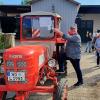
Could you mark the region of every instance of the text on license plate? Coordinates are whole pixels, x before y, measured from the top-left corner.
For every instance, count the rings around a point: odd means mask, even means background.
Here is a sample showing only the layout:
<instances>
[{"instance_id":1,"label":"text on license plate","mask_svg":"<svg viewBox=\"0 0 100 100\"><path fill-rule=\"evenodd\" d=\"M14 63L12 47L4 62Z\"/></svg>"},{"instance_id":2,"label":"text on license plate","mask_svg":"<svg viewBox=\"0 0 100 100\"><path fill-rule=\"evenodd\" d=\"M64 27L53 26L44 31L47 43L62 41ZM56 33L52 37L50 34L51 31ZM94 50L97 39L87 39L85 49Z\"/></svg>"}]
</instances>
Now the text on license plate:
<instances>
[{"instance_id":1,"label":"text on license plate","mask_svg":"<svg viewBox=\"0 0 100 100\"><path fill-rule=\"evenodd\" d=\"M21 82L25 81L25 72L7 72L8 80L9 81L23 81Z\"/></svg>"}]
</instances>

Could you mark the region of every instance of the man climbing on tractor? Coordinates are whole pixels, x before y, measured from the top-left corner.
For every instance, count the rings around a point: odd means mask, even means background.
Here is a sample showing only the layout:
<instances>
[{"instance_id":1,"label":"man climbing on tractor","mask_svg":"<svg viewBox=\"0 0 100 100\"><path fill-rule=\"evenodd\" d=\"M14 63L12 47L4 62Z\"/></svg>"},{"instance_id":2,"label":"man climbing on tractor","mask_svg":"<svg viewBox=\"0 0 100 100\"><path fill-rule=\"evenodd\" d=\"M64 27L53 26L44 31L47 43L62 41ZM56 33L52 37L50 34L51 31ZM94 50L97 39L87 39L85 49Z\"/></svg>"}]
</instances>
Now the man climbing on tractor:
<instances>
[{"instance_id":1,"label":"man climbing on tractor","mask_svg":"<svg viewBox=\"0 0 100 100\"><path fill-rule=\"evenodd\" d=\"M65 70L64 66L65 68L64 64L65 66L64 62L65 64L65 60L70 60L70 61L72 64L74 68L77 75L78 80L77 83L74 84L74 86L78 86L82 84L83 84L82 71L81 73L80 65L81 51L81 40L80 36L77 31L77 27L75 26L71 26L69 31L68 34L64 34L60 31L57 29L55 29L55 32L59 34L61 36L62 36L63 39L68 40L65 50L65 52L61 53L63 52L60 53L58 61L59 65L59 70L56 71L59 73L64 73L65 72L64 68Z\"/></svg>"}]
</instances>

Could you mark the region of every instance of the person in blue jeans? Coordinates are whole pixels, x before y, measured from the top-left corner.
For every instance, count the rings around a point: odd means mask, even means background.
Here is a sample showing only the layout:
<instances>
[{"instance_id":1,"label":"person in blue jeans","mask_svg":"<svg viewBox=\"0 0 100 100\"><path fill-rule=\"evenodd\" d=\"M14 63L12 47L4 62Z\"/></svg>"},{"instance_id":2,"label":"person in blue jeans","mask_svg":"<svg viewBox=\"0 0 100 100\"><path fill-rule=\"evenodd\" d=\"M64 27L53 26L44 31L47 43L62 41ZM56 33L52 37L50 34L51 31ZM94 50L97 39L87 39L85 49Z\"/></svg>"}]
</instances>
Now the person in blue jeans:
<instances>
[{"instance_id":1,"label":"person in blue jeans","mask_svg":"<svg viewBox=\"0 0 100 100\"><path fill-rule=\"evenodd\" d=\"M81 73L80 65L81 51L81 38L79 34L77 32L77 27L73 26L69 28L71 29L69 30L68 34L63 34L60 30L56 29L54 29L55 32L61 36L62 36L62 38L68 41L66 45L65 52L61 52L59 56L58 62L59 64L59 70L56 72L60 73L64 73L65 71L65 67L64 66L65 60L70 60L70 61L72 64L74 68L77 75L77 79L78 79L77 83L74 84L74 86L78 86L83 84L82 71Z\"/></svg>"},{"instance_id":2,"label":"person in blue jeans","mask_svg":"<svg viewBox=\"0 0 100 100\"><path fill-rule=\"evenodd\" d=\"M97 38L95 42L96 53L97 57L97 66L100 67L100 33L99 33Z\"/></svg>"},{"instance_id":3,"label":"person in blue jeans","mask_svg":"<svg viewBox=\"0 0 100 100\"><path fill-rule=\"evenodd\" d=\"M87 38L87 43L86 47L85 52L87 52L91 53L92 49L92 33L89 32L88 31L86 36Z\"/></svg>"}]
</instances>

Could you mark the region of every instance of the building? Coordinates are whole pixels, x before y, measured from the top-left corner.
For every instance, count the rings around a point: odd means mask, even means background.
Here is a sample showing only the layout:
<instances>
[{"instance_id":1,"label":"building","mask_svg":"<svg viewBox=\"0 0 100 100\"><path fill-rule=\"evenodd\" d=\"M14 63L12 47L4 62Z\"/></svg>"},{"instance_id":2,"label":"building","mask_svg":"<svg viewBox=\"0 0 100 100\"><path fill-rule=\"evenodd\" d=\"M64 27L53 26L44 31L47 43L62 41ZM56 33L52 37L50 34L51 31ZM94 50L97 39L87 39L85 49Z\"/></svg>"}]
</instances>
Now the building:
<instances>
[{"instance_id":1,"label":"building","mask_svg":"<svg viewBox=\"0 0 100 100\"><path fill-rule=\"evenodd\" d=\"M20 26L19 21L20 23L19 19L19 15L22 13L31 12L31 7L30 6L16 5L0 5L0 32L7 33L16 33L16 37L19 38L19 36L20 30L19 32L20 27L19 24Z\"/></svg>"},{"instance_id":2,"label":"building","mask_svg":"<svg viewBox=\"0 0 100 100\"><path fill-rule=\"evenodd\" d=\"M81 36L82 40L82 42L86 42L86 35L87 31L91 32L92 33L96 33L98 29L99 31L100 29L100 5L81 5L80 10L79 8L79 13L78 14L81 20L78 22L78 26L79 32Z\"/></svg>"},{"instance_id":3,"label":"building","mask_svg":"<svg viewBox=\"0 0 100 100\"><path fill-rule=\"evenodd\" d=\"M19 38L19 28L20 30L19 23L19 15L22 13L24 13L32 11L40 11L55 12L61 15L62 17L61 25L61 29L65 34L68 29L69 29L70 25L73 25L76 21L78 25L78 31L81 36L82 40L82 42L86 42L86 35L87 31L90 31L92 33L96 33L97 30L100 30L100 5L82 5L80 6L79 3L73 0L32 0L31 5L32 6L15 5L0 5L0 31L4 32L5 33L11 33L15 32L16 33L16 37ZM77 11L78 13L78 17L77 14ZM79 12L78 12L78 8L79 10ZM74 20L76 19L77 19L78 20ZM80 10L79 8L80 7Z\"/></svg>"},{"instance_id":4,"label":"building","mask_svg":"<svg viewBox=\"0 0 100 100\"><path fill-rule=\"evenodd\" d=\"M62 19L61 24L61 31L63 31L65 33L68 31L69 27L75 23L75 20L79 9L80 5L79 3L73 0L32 0L31 5L31 9L32 13L34 11L41 11L52 12L59 13L57 14L61 15Z\"/></svg>"}]
</instances>

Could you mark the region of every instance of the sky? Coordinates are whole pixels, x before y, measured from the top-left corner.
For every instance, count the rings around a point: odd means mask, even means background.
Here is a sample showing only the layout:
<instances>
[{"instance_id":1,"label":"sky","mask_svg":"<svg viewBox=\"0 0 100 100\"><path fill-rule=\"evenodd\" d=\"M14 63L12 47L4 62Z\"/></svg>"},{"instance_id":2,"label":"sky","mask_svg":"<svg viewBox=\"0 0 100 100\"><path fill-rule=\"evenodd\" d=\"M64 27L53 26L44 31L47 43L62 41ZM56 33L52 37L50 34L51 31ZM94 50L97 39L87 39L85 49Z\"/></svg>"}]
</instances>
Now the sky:
<instances>
[{"instance_id":1,"label":"sky","mask_svg":"<svg viewBox=\"0 0 100 100\"><path fill-rule=\"evenodd\" d=\"M9 5L17 5L21 4L21 1L23 0L0 0L0 3L2 3L6 5L8 4Z\"/></svg>"},{"instance_id":2,"label":"sky","mask_svg":"<svg viewBox=\"0 0 100 100\"><path fill-rule=\"evenodd\" d=\"M100 5L100 0L75 0L77 1L83 5Z\"/></svg>"},{"instance_id":3,"label":"sky","mask_svg":"<svg viewBox=\"0 0 100 100\"><path fill-rule=\"evenodd\" d=\"M75 0L77 1L83 5L100 5L100 0ZM9 5L17 5L21 4L21 1L23 0L0 0L1 5L2 4Z\"/></svg>"}]
</instances>

